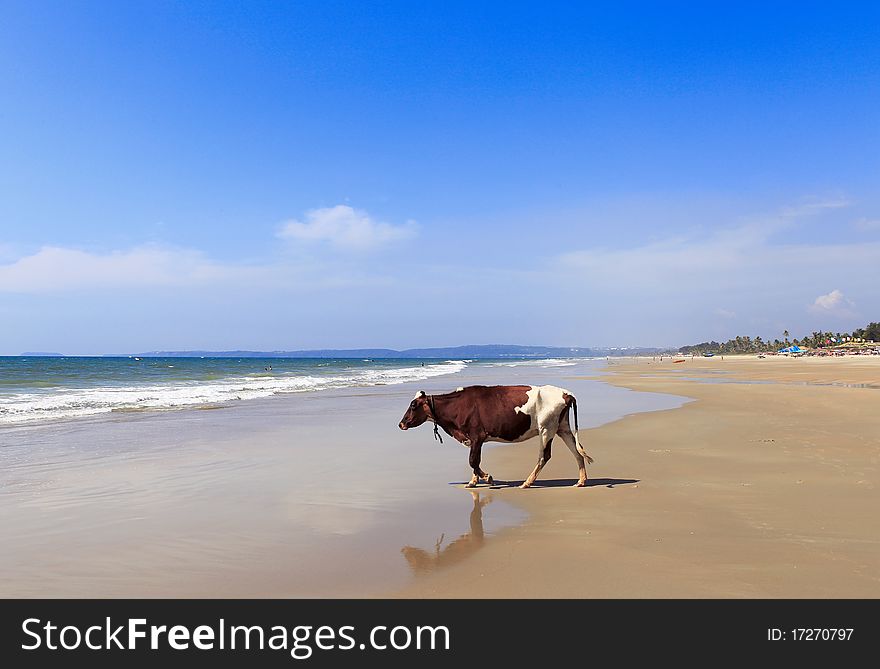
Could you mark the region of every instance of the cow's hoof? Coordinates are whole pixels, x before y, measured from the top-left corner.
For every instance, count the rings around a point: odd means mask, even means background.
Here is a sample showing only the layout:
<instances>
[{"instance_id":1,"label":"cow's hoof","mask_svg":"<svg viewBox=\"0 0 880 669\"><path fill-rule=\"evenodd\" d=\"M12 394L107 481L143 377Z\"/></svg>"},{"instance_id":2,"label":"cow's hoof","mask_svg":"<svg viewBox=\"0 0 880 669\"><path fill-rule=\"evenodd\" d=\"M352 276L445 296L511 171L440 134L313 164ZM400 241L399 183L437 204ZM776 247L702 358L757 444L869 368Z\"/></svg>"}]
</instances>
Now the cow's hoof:
<instances>
[{"instance_id":1,"label":"cow's hoof","mask_svg":"<svg viewBox=\"0 0 880 669\"><path fill-rule=\"evenodd\" d=\"M575 486L572 487L579 488L586 487L586 481L580 481L573 485Z\"/></svg>"},{"instance_id":2,"label":"cow's hoof","mask_svg":"<svg viewBox=\"0 0 880 669\"><path fill-rule=\"evenodd\" d=\"M472 482L466 483L465 488L471 489L469 488L475 488L476 486L476 484Z\"/></svg>"},{"instance_id":3,"label":"cow's hoof","mask_svg":"<svg viewBox=\"0 0 880 669\"><path fill-rule=\"evenodd\" d=\"M487 477L486 482L489 486L495 485L494 484L494 480L492 476L491 475Z\"/></svg>"}]
</instances>

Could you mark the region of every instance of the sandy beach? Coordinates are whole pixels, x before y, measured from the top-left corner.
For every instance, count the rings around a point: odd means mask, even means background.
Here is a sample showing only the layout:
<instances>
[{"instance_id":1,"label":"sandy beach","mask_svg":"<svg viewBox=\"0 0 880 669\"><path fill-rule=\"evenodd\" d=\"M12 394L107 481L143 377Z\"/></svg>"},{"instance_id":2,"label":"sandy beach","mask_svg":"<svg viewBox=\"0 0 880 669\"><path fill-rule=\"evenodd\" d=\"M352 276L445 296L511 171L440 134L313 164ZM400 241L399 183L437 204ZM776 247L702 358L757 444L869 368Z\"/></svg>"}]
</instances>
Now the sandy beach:
<instances>
[{"instance_id":1,"label":"sandy beach","mask_svg":"<svg viewBox=\"0 0 880 669\"><path fill-rule=\"evenodd\" d=\"M570 488L576 469L565 449L558 449L542 475L544 487L523 491L516 489L482 490L474 503L472 531L459 537L455 548L447 544L422 554L416 581L394 594L401 597L766 598L880 597L880 493L878 473L880 462L880 358L787 359L725 356L717 358L612 361L602 378L611 385L640 391L670 393L695 399L678 409L633 415L580 433L596 461L589 471L593 486L580 490ZM479 516L500 500L527 511L528 521L487 538L480 533ZM498 448L484 461L486 468L527 473L536 458L530 443Z\"/></svg>"}]
</instances>

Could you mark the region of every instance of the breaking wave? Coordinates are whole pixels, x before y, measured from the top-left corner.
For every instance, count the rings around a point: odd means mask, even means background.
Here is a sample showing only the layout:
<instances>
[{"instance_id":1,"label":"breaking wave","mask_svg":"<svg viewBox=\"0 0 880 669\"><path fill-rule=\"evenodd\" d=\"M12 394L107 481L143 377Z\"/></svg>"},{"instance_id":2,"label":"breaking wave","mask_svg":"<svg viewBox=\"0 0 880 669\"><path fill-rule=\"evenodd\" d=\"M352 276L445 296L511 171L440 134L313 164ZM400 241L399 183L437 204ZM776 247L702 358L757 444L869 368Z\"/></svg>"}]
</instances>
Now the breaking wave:
<instances>
[{"instance_id":1,"label":"breaking wave","mask_svg":"<svg viewBox=\"0 0 880 669\"><path fill-rule=\"evenodd\" d=\"M40 392L20 392L0 397L0 424L14 424L35 421L85 417L116 411L162 410L208 406L285 394L345 388L400 384L458 372L467 367L467 363L458 359L421 366L407 366L388 368L348 370L320 375L289 373L239 376L231 376L208 381L189 381L76 388L54 388Z\"/></svg>"},{"instance_id":2,"label":"breaking wave","mask_svg":"<svg viewBox=\"0 0 880 669\"><path fill-rule=\"evenodd\" d=\"M589 358L580 358L578 359L542 359L514 360L489 363L489 366L507 367L534 366L544 368L573 366Z\"/></svg>"}]
</instances>

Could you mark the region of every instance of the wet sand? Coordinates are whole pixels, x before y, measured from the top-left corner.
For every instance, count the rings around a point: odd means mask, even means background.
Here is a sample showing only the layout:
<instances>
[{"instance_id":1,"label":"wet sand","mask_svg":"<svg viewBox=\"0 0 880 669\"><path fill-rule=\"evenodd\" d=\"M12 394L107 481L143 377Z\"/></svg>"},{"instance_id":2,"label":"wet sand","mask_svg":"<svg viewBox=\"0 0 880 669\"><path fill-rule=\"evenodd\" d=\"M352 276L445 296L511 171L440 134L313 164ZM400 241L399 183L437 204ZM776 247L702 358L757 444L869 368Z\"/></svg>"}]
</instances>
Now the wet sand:
<instances>
[{"instance_id":1,"label":"wet sand","mask_svg":"<svg viewBox=\"0 0 880 669\"><path fill-rule=\"evenodd\" d=\"M581 441L597 460L589 470L592 486L573 490L576 467L567 449L556 448L535 489L481 489L475 512L503 501L528 512L528 520L487 539L463 534L456 546L425 551L416 580L393 594L404 597L753 598L874 598L880 596L880 410L880 358L742 358L729 356L672 363L672 359L613 361L603 378L612 385L642 391L669 393L696 399L678 409L629 416L581 433ZM483 464L490 473L517 471L521 481L535 463L537 443L498 447ZM590 409L580 402L582 416Z\"/></svg>"}]
</instances>

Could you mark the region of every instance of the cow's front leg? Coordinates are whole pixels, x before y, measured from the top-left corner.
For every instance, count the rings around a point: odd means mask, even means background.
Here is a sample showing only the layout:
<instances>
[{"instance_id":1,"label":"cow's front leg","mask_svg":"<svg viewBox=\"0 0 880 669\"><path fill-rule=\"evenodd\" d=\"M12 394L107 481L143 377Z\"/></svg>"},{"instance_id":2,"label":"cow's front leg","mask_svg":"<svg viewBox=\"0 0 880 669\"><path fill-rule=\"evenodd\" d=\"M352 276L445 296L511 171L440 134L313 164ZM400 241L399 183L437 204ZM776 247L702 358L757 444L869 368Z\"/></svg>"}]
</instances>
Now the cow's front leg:
<instances>
[{"instance_id":1,"label":"cow's front leg","mask_svg":"<svg viewBox=\"0 0 880 669\"><path fill-rule=\"evenodd\" d=\"M466 486L468 488L474 488L480 480L486 480L490 485L494 482L491 476L480 468L482 442L475 440L470 443L469 463L472 469L473 473L471 480Z\"/></svg>"}]
</instances>

